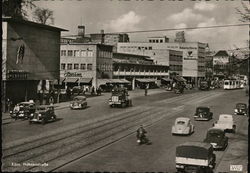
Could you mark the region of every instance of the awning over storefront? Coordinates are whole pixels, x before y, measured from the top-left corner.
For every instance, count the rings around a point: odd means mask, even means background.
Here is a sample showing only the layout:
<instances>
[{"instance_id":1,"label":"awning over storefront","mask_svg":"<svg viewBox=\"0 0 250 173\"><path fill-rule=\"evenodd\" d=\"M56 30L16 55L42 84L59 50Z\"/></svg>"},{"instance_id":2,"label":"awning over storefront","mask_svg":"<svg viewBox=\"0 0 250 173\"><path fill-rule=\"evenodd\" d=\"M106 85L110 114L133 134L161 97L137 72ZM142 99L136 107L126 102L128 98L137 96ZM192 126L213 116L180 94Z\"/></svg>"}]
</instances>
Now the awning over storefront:
<instances>
[{"instance_id":1,"label":"awning over storefront","mask_svg":"<svg viewBox=\"0 0 250 173\"><path fill-rule=\"evenodd\" d=\"M98 79L98 86L108 84L126 84L130 83L128 80L124 79Z\"/></svg>"},{"instance_id":2,"label":"awning over storefront","mask_svg":"<svg viewBox=\"0 0 250 173\"><path fill-rule=\"evenodd\" d=\"M143 78L139 79L135 79L139 82L145 83L156 82L156 79L152 79Z\"/></svg>"},{"instance_id":3,"label":"awning over storefront","mask_svg":"<svg viewBox=\"0 0 250 173\"><path fill-rule=\"evenodd\" d=\"M66 83L74 83L78 82L79 78L67 78L63 81Z\"/></svg>"},{"instance_id":4,"label":"awning over storefront","mask_svg":"<svg viewBox=\"0 0 250 173\"><path fill-rule=\"evenodd\" d=\"M91 83L92 79L93 78L78 78L80 79L76 82L81 83L87 84Z\"/></svg>"},{"instance_id":5,"label":"awning over storefront","mask_svg":"<svg viewBox=\"0 0 250 173\"><path fill-rule=\"evenodd\" d=\"M174 80L167 78L163 78L161 79L168 82L172 82Z\"/></svg>"},{"instance_id":6,"label":"awning over storefront","mask_svg":"<svg viewBox=\"0 0 250 173\"><path fill-rule=\"evenodd\" d=\"M183 78L184 77L179 76L175 76L174 78L176 81L185 82L187 80Z\"/></svg>"}]
</instances>

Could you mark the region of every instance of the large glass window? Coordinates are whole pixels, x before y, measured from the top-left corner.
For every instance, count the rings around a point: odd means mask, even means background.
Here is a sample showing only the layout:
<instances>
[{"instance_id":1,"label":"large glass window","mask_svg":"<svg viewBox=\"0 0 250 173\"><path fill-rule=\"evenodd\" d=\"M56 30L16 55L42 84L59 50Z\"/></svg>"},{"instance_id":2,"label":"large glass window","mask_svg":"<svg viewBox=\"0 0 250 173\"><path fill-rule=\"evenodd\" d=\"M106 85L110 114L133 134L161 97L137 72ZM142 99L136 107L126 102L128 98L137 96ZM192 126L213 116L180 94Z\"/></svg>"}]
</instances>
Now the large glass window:
<instances>
[{"instance_id":1,"label":"large glass window","mask_svg":"<svg viewBox=\"0 0 250 173\"><path fill-rule=\"evenodd\" d=\"M86 64L80 64L80 69L82 70L86 70Z\"/></svg>"},{"instance_id":2,"label":"large glass window","mask_svg":"<svg viewBox=\"0 0 250 173\"><path fill-rule=\"evenodd\" d=\"M92 70L92 64L87 64L87 70Z\"/></svg>"},{"instance_id":3,"label":"large glass window","mask_svg":"<svg viewBox=\"0 0 250 173\"><path fill-rule=\"evenodd\" d=\"M66 56L66 50L61 50L61 56Z\"/></svg>"},{"instance_id":4,"label":"large glass window","mask_svg":"<svg viewBox=\"0 0 250 173\"><path fill-rule=\"evenodd\" d=\"M66 69L66 65L67 64L63 63L61 65L61 70L65 70Z\"/></svg>"},{"instance_id":5,"label":"large glass window","mask_svg":"<svg viewBox=\"0 0 250 173\"><path fill-rule=\"evenodd\" d=\"M73 56L73 50L68 50L68 56Z\"/></svg>"},{"instance_id":6,"label":"large glass window","mask_svg":"<svg viewBox=\"0 0 250 173\"><path fill-rule=\"evenodd\" d=\"M74 50L74 55L75 57L79 57L80 55L80 51L78 50Z\"/></svg>"},{"instance_id":7,"label":"large glass window","mask_svg":"<svg viewBox=\"0 0 250 173\"><path fill-rule=\"evenodd\" d=\"M86 51L87 50L81 50L81 55L82 57L86 57L87 56Z\"/></svg>"},{"instance_id":8,"label":"large glass window","mask_svg":"<svg viewBox=\"0 0 250 173\"><path fill-rule=\"evenodd\" d=\"M67 64L67 68L68 70L72 70L72 64Z\"/></svg>"},{"instance_id":9,"label":"large glass window","mask_svg":"<svg viewBox=\"0 0 250 173\"><path fill-rule=\"evenodd\" d=\"M79 64L74 64L74 69L78 70L79 68Z\"/></svg>"}]
</instances>

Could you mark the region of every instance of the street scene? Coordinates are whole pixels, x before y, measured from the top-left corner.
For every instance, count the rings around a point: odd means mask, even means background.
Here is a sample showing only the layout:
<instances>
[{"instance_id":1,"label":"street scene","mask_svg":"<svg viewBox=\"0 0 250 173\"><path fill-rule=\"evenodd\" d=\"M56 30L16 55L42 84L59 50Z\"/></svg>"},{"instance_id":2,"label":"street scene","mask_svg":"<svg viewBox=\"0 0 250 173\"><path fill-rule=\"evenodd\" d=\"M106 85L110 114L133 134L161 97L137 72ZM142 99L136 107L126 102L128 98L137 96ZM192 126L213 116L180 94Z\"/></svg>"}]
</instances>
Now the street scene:
<instances>
[{"instance_id":1,"label":"street scene","mask_svg":"<svg viewBox=\"0 0 250 173\"><path fill-rule=\"evenodd\" d=\"M189 1L181 2L177 1L95 0L63 1L3 0L2 27L2 79L1 84L2 118L2 172L156 172L179 173L211 173L248 172L249 88L249 35L250 5L244 1Z\"/></svg>"}]
</instances>

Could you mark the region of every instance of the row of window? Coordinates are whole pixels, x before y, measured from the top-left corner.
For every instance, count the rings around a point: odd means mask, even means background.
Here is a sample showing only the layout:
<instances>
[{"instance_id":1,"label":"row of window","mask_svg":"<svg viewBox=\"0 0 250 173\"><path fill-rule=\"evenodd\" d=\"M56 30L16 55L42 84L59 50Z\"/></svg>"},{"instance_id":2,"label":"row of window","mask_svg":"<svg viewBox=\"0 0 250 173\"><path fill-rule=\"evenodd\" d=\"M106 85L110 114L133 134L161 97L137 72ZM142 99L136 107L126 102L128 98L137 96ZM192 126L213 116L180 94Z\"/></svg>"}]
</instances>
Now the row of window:
<instances>
[{"instance_id":1,"label":"row of window","mask_svg":"<svg viewBox=\"0 0 250 173\"><path fill-rule=\"evenodd\" d=\"M61 56L65 56L76 57L93 57L93 50L88 50L89 49L85 50L61 50Z\"/></svg>"},{"instance_id":2,"label":"row of window","mask_svg":"<svg viewBox=\"0 0 250 173\"><path fill-rule=\"evenodd\" d=\"M182 65L170 65L170 70L173 71L182 71Z\"/></svg>"},{"instance_id":3,"label":"row of window","mask_svg":"<svg viewBox=\"0 0 250 173\"><path fill-rule=\"evenodd\" d=\"M163 43L163 39L157 40L159 39L150 39L149 42L152 43Z\"/></svg>"},{"instance_id":4,"label":"row of window","mask_svg":"<svg viewBox=\"0 0 250 173\"><path fill-rule=\"evenodd\" d=\"M65 69L69 70L73 70L72 69L76 70L80 70L78 69L83 70L92 70L92 64L74 64L70 63L68 64L62 63L61 66L61 70L67 70Z\"/></svg>"}]
</instances>

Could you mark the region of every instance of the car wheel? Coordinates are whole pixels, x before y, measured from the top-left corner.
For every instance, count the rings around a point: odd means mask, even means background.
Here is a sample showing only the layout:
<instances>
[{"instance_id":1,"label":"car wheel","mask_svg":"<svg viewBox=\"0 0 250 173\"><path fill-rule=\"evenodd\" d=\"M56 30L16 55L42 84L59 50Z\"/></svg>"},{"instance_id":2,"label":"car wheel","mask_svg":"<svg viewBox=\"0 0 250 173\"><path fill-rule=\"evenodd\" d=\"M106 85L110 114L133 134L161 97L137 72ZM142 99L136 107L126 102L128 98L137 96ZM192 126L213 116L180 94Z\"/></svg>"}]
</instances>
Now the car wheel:
<instances>
[{"instance_id":1,"label":"car wheel","mask_svg":"<svg viewBox=\"0 0 250 173\"><path fill-rule=\"evenodd\" d=\"M236 133L236 125L233 125L232 133Z\"/></svg>"},{"instance_id":2,"label":"car wheel","mask_svg":"<svg viewBox=\"0 0 250 173\"><path fill-rule=\"evenodd\" d=\"M56 121L57 118L55 114L53 117L54 122L55 121Z\"/></svg>"},{"instance_id":3,"label":"car wheel","mask_svg":"<svg viewBox=\"0 0 250 173\"><path fill-rule=\"evenodd\" d=\"M123 108L127 107L126 106L126 103L122 103L121 106Z\"/></svg>"},{"instance_id":4,"label":"car wheel","mask_svg":"<svg viewBox=\"0 0 250 173\"><path fill-rule=\"evenodd\" d=\"M45 119L43 119L42 122L43 125L45 125Z\"/></svg>"}]
</instances>

